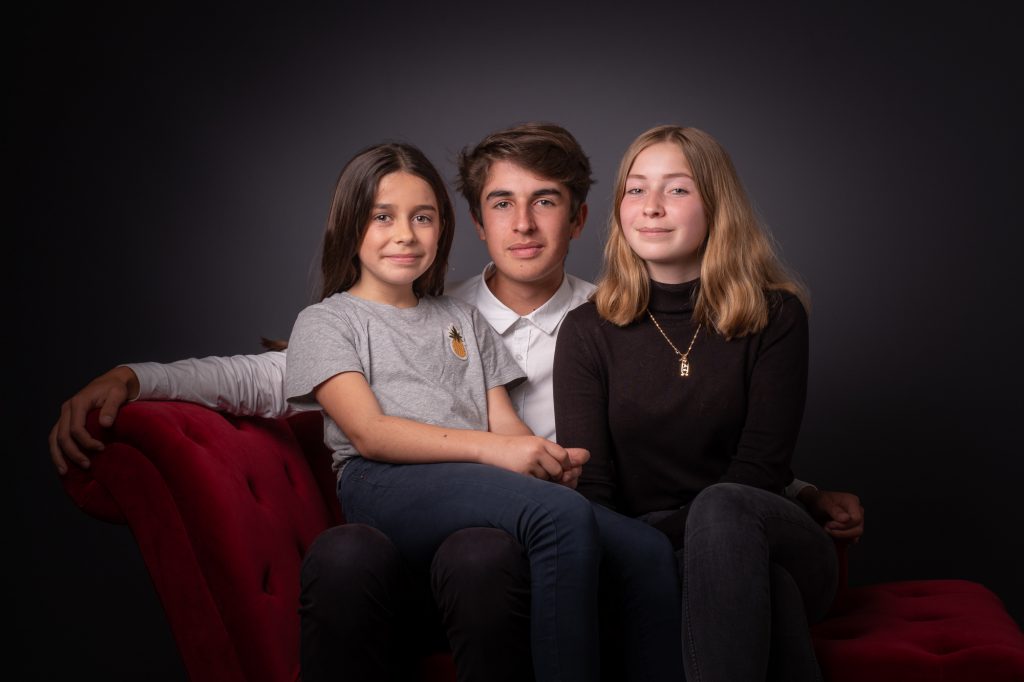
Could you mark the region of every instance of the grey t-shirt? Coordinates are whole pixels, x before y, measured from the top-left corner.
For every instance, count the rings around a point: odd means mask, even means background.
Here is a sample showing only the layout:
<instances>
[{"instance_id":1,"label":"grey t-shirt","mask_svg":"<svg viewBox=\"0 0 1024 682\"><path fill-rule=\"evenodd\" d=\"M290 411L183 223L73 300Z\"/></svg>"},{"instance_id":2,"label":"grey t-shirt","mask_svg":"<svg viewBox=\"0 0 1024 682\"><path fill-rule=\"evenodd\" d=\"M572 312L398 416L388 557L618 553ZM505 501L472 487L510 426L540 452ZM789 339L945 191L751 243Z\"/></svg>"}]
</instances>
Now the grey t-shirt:
<instances>
[{"instance_id":1,"label":"grey t-shirt","mask_svg":"<svg viewBox=\"0 0 1024 682\"><path fill-rule=\"evenodd\" d=\"M414 308L401 308L369 301L341 292L303 310L297 318L288 344L285 377L285 397L294 405L316 403L311 393L324 381L342 372L361 372L372 389L384 414L447 427L484 430L488 428L486 391L497 386L519 383L525 376L498 335L474 307L447 297L423 297ZM347 459L360 455L333 419L325 415L325 442L333 451L334 467L339 473Z\"/></svg>"}]
</instances>

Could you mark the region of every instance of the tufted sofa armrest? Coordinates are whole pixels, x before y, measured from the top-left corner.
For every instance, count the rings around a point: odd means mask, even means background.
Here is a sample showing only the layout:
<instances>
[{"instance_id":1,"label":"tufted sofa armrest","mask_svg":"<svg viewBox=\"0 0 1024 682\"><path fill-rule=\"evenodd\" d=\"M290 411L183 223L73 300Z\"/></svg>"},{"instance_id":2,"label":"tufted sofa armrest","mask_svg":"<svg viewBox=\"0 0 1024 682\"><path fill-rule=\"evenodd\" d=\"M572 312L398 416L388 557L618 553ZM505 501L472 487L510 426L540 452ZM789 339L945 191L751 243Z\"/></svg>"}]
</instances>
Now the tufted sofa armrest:
<instances>
[{"instance_id":1,"label":"tufted sofa armrest","mask_svg":"<svg viewBox=\"0 0 1024 682\"><path fill-rule=\"evenodd\" d=\"M301 414L288 420L230 417L198 405L173 402L142 402L126 405L111 428L98 427L95 411L88 422L89 431L107 445L86 472L72 466L63 480L65 489L79 507L95 517L131 528L166 612L188 674L193 681L291 680L299 678L299 618L297 610L301 560L309 544L325 528L342 522L327 451L322 444L322 419L318 413Z\"/></svg>"}]
</instances>

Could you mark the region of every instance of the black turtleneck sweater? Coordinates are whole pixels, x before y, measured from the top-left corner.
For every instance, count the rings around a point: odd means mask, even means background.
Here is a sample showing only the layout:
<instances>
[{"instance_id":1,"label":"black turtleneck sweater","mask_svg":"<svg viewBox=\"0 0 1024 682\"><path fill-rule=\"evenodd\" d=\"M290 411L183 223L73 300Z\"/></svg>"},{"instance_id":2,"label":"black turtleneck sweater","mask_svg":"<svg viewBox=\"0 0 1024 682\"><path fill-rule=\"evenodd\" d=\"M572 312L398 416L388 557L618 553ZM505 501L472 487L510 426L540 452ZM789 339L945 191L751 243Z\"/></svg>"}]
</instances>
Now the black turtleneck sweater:
<instances>
[{"instance_id":1,"label":"black turtleneck sweater","mask_svg":"<svg viewBox=\"0 0 1024 682\"><path fill-rule=\"evenodd\" d=\"M808 332L806 312L795 295L770 292L770 322L760 333L730 340L702 326L690 353L690 377L679 377L679 359L646 314L627 327L618 327L600 318L594 304L588 302L569 313L559 332L554 363L554 395L557 438L562 446L587 448L591 454L577 489L588 498L632 516L684 507L704 488L717 482L737 482L780 493L791 478L790 464L804 408L807 378ZM678 285L652 283L649 308L674 345L684 353L697 326L691 318L699 280ZM685 524L685 512L675 525Z\"/></svg>"}]
</instances>

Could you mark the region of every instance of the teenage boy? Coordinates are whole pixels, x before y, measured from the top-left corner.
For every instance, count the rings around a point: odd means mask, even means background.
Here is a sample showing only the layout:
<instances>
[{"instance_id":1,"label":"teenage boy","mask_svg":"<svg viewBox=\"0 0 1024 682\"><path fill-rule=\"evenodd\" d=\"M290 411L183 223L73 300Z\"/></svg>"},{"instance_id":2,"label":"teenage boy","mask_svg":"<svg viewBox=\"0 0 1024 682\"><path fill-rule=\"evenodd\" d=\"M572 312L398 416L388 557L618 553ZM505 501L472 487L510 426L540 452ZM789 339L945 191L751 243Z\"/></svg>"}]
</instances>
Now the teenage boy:
<instances>
[{"instance_id":1,"label":"teenage boy","mask_svg":"<svg viewBox=\"0 0 1024 682\"><path fill-rule=\"evenodd\" d=\"M480 275L450 287L445 293L476 306L501 336L529 379L510 392L519 415L536 434L555 441L552 371L555 342L562 319L592 293L594 286L563 271L570 242L581 233L587 218L586 198L592 182L589 160L571 134L555 124L525 124L494 133L460 155L458 188L467 201L477 232L492 260ZM384 670L396 675L393 642L430 610L422 590L408 589L412 581L390 541L372 528L343 526L325 532L311 548L303 565L303 676L307 680L334 675L335 668L359 679L386 679ZM505 532L480 528L456 532L438 549L431 570L432 593L445 625L461 679L522 680L532 678L529 650L529 570L522 548ZM54 465L63 473L68 459L80 466L89 466L85 451L103 447L84 430L85 414L100 407L102 424L111 424L123 402L136 399L188 400L237 414L279 417L294 413L283 397L284 352L185 360L167 365L148 363L119 366L94 380L63 405L60 418L49 436ZM855 495L823 491L795 480L786 493L800 498L835 537L857 537L862 529L862 511ZM627 660L625 669L635 673L640 667Z\"/></svg>"}]
</instances>

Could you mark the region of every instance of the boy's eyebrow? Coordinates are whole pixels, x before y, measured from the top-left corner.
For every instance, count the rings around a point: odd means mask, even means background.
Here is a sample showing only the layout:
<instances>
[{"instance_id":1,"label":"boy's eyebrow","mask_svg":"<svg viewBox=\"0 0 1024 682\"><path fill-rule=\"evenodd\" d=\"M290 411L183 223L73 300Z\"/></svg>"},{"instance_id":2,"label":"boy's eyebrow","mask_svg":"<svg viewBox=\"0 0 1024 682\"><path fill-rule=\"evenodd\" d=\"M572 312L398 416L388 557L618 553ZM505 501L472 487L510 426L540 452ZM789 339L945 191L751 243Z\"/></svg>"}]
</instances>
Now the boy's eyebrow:
<instances>
[{"instance_id":1,"label":"boy's eyebrow","mask_svg":"<svg viewBox=\"0 0 1024 682\"><path fill-rule=\"evenodd\" d=\"M548 187L539 189L531 193L531 197L548 196L562 196L563 192L558 187ZM509 190L500 189L496 189L485 195L485 200L489 200L497 198L503 198L512 197L514 193Z\"/></svg>"}]
</instances>

